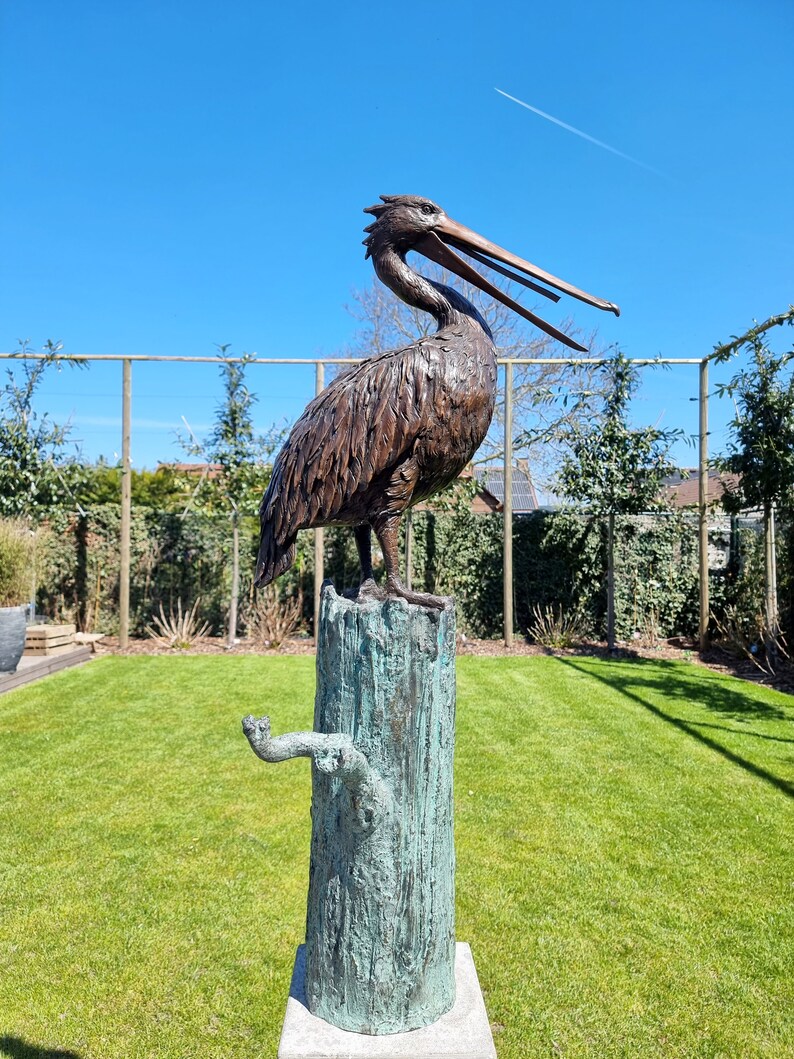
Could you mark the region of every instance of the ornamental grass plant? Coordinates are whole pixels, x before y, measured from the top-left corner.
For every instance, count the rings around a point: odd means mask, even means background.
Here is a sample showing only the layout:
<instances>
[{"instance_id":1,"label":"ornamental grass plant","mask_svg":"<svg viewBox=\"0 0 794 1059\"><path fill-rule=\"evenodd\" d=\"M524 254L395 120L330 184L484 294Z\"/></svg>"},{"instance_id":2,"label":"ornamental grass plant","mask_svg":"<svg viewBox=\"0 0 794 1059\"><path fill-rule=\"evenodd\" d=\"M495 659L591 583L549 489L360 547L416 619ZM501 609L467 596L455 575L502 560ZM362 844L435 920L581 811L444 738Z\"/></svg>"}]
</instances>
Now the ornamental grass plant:
<instances>
[{"instance_id":1,"label":"ornamental grass plant","mask_svg":"<svg viewBox=\"0 0 794 1059\"><path fill-rule=\"evenodd\" d=\"M579 610L567 610L561 605L548 604L545 608L537 604L532 609L532 618L527 631L532 642L550 649L569 648L583 641L590 632L590 624L586 615Z\"/></svg>"},{"instance_id":2,"label":"ornamental grass plant","mask_svg":"<svg viewBox=\"0 0 794 1059\"><path fill-rule=\"evenodd\" d=\"M210 627L208 622L201 623L199 616L201 601L199 596L190 608L183 609L181 597L177 601L177 610L170 607L167 615L161 602L159 613L153 615L151 626L147 626L147 634L160 645L179 651L186 651L208 634Z\"/></svg>"},{"instance_id":3,"label":"ornamental grass plant","mask_svg":"<svg viewBox=\"0 0 794 1059\"><path fill-rule=\"evenodd\" d=\"M16 519L0 519L0 607L16 607L26 604L31 598L34 583L35 547L35 535L24 521Z\"/></svg>"}]
</instances>

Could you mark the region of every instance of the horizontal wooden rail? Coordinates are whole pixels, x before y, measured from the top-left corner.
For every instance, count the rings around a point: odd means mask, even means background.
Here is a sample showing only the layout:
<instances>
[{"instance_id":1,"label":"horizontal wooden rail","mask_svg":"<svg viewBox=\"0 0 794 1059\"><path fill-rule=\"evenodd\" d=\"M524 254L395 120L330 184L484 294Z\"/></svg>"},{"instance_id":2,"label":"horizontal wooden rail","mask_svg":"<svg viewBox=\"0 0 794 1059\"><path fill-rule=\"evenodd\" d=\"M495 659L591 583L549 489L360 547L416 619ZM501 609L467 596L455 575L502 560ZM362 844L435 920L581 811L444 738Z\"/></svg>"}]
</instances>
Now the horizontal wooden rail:
<instances>
[{"instance_id":1,"label":"horizontal wooden rail","mask_svg":"<svg viewBox=\"0 0 794 1059\"><path fill-rule=\"evenodd\" d=\"M142 354L48 354L23 352L17 353L0 352L0 359L23 360L21 359L38 360L50 359L55 361L78 362L108 361L113 362L133 361L219 364L224 363L243 363L253 365L324 365L361 363L364 358L335 357L313 358L235 358ZM560 365L594 365L610 363L613 358L498 358L499 365L530 365L537 364ZM699 365L705 358L626 358L628 363L640 365L663 365L684 364Z\"/></svg>"}]
</instances>

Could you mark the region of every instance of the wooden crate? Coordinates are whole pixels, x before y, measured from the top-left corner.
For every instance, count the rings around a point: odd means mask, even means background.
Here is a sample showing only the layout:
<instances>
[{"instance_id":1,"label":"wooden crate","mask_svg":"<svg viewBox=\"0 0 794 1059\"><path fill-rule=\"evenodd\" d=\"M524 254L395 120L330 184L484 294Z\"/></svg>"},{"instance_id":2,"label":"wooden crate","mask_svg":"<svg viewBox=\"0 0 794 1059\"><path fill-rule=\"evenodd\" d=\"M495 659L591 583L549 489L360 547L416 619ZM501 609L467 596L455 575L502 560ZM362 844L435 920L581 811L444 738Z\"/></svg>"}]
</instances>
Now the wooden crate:
<instances>
[{"instance_id":1,"label":"wooden crate","mask_svg":"<svg viewBox=\"0 0 794 1059\"><path fill-rule=\"evenodd\" d=\"M63 625L35 625L27 627L24 655L26 657L44 656L62 654L73 649L75 645L75 627L72 623Z\"/></svg>"}]
</instances>

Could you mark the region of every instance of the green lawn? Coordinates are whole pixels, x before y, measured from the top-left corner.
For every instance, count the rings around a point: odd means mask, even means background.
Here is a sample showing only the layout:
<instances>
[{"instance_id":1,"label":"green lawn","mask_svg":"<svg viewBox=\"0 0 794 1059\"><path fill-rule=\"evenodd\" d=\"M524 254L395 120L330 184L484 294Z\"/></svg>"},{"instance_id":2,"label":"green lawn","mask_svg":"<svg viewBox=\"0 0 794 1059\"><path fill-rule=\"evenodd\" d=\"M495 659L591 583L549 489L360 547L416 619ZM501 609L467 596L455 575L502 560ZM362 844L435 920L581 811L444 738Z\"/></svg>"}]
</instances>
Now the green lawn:
<instances>
[{"instance_id":1,"label":"green lawn","mask_svg":"<svg viewBox=\"0 0 794 1059\"><path fill-rule=\"evenodd\" d=\"M794 704L792 699L683 663L539 657L503 660L465 657L459 663L457 773L458 937L471 943L501 1059L533 1057L794 1057ZM239 728L242 714L270 712L275 733L311 725L314 676L312 657L109 657L0 697L0 1054L25 1059L214 1059L261 1059L276 1053L295 946L302 940L309 837L309 766L305 759L268 767L254 757Z\"/></svg>"}]
</instances>

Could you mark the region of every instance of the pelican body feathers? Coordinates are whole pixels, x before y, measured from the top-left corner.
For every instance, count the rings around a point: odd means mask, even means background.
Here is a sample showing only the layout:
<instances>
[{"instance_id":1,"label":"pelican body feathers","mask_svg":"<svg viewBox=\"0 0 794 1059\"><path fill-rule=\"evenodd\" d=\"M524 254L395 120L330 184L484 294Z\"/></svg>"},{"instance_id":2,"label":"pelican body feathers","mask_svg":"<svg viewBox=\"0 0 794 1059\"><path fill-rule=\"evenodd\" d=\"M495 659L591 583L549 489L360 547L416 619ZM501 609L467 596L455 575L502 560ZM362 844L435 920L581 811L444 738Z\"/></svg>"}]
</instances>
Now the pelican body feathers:
<instances>
[{"instance_id":1,"label":"pelican body feathers","mask_svg":"<svg viewBox=\"0 0 794 1059\"><path fill-rule=\"evenodd\" d=\"M298 531L321 526L348 525L354 528L362 569L361 596L377 594L371 563L370 529L374 530L383 551L386 573L386 592L425 606L443 607L442 598L409 591L399 578L398 521L406 510L454 481L483 442L493 415L497 385L496 351L491 333L476 308L453 289L427 279L406 265L405 254L413 248L482 287L568 344L576 343L533 315L485 279L451 250L449 245L490 257L598 306L617 312L617 307L585 294L492 244L447 217L438 205L419 196L382 196L383 202L366 210L375 216L365 242L378 276L400 299L435 316L438 332L401 349L380 353L340 373L308 406L293 427L274 464L272 477L260 508L261 533L255 583L262 587L283 573L294 563ZM512 275L537 291L538 285Z\"/></svg>"}]
</instances>

